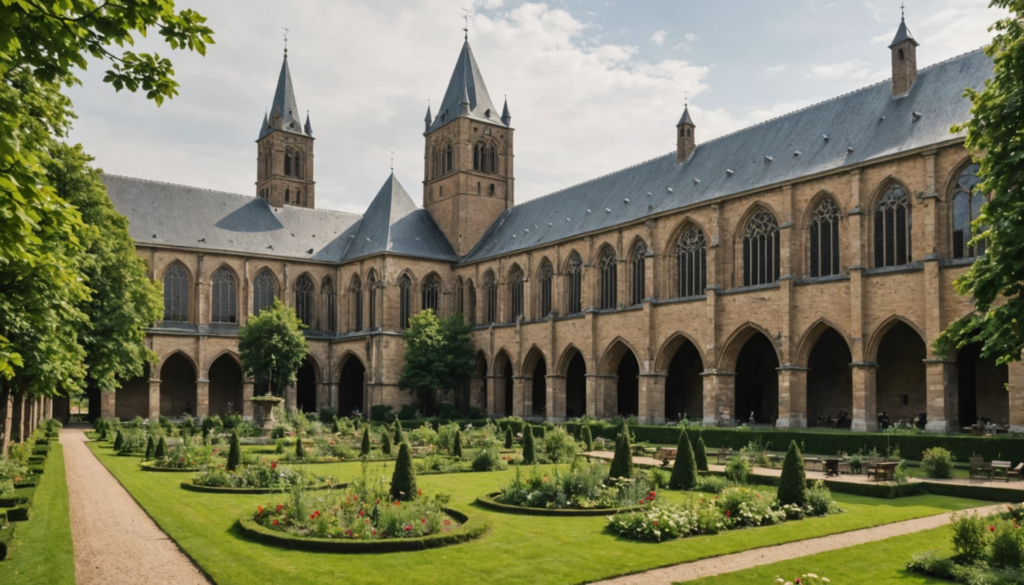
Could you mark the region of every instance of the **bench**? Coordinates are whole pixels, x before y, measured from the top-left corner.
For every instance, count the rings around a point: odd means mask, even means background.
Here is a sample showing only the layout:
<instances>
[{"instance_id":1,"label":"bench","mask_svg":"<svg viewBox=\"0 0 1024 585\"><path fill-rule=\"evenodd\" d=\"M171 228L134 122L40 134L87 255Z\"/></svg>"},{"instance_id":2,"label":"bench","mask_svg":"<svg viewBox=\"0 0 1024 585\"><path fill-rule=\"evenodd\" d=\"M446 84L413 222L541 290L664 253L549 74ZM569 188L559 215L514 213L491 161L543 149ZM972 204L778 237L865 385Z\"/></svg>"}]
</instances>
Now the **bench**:
<instances>
[{"instance_id":1,"label":"bench","mask_svg":"<svg viewBox=\"0 0 1024 585\"><path fill-rule=\"evenodd\" d=\"M726 463L728 459L731 455L731 450L724 448L720 448L717 454L717 463L720 465Z\"/></svg>"},{"instance_id":2,"label":"bench","mask_svg":"<svg viewBox=\"0 0 1024 585\"><path fill-rule=\"evenodd\" d=\"M969 479L982 478L991 480L993 476L993 470L991 464L985 462L983 458L979 457L969 457L968 459L970 468L969 469Z\"/></svg>"}]
</instances>

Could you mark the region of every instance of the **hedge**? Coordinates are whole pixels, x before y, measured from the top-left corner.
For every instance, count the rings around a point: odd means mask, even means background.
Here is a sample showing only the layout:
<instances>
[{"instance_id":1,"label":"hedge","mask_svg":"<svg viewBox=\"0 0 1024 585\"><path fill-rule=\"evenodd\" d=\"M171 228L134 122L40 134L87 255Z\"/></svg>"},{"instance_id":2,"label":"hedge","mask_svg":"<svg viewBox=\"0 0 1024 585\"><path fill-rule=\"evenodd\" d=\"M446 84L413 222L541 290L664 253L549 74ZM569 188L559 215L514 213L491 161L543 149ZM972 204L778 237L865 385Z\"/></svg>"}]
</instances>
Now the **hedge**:
<instances>
[{"instance_id":1,"label":"hedge","mask_svg":"<svg viewBox=\"0 0 1024 585\"><path fill-rule=\"evenodd\" d=\"M215 486L206 486L198 485L189 481L180 483L182 489L189 491L219 494L259 494L282 493L286 491L284 487L272 488L238 488ZM309 490L320 490L334 488L345 488L349 484L341 484L329 485L325 483L321 483L308 486L304 489Z\"/></svg>"},{"instance_id":2,"label":"hedge","mask_svg":"<svg viewBox=\"0 0 1024 585\"><path fill-rule=\"evenodd\" d=\"M7 521L11 523L16 522L27 521L29 518L30 503L25 503L14 507L6 509L6 513Z\"/></svg>"},{"instance_id":3,"label":"hedge","mask_svg":"<svg viewBox=\"0 0 1024 585\"><path fill-rule=\"evenodd\" d=\"M476 503L482 507L495 511L508 513L528 515L564 517L572 517L597 516L635 511L643 508L643 506L633 506L618 508L568 509L536 508L506 504L497 501L496 497L500 494L496 492L485 496L478 497Z\"/></svg>"},{"instance_id":4,"label":"hedge","mask_svg":"<svg viewBox=\"0 0 1024 585\"><path fill-rule=\"evenodd\" d=\"M489 524L469 519L465 514L446 508L445 512L463 525L452 532L432 535L416 538L369 541L303 537L269 529L257 523L249 517L243 517L238 521L242 534L251 539L262 543L285 548L315 552L348 553L352 554L415 551L452 545L468 541L481 537L491 529Z\"/></svg>"},{"instance_id":5,"label":"hedge","mask_svg":"<svg viewBox=\"0 0 1024 585\"><path fill-rule=\"evenodd\" d=\"M13 538L13 527L9 525L4 527L0 527L0 561L2 561L6 558L8 551L8 544Z\"/></svg>"},{"instance_id":6,"label":"hedge","mask_svg":"<svg viewBox=\"0 0 1024 585\"><path fill-rule=\"evenodd\" d=\"M143 462L139 464L143 471L166 472L184 472L195 473L202 470L198 467L186 468L169 468L156 466L153 462Z\"/></svg>"},{"instance_id":7,"label":"hedge","mask_svg":"<svg viewBox=\"0 0 1024 585\"><path fill-rule=\"evenodd\" d=\"M972 456L982 457L986 460L1010 460L1015 463L1024 461L1024 436L1006 435L983 437L968 435L948 435L926 434L902 435L870 432L769 429L745 430L732 428L697 427L686 429L692 442L701 437L708 447L739 449L759 440L767 449L780 452L786 450L790 441L795 441L805 455L830 455L842 452L853 454L862 451L867 453L874 449L882 455L898 446L902 457L912 460L919 460L923 451L935 447L942 447L949 450L959 462L965 462ZM631 426L630 430L638 442L673 445L678 442L679 426ZM590 427L594 436L614 440L619 428L615 425L600 424ZM567 423L567 429L574 432L579 425Z\"/></svg>"}]
</instances>

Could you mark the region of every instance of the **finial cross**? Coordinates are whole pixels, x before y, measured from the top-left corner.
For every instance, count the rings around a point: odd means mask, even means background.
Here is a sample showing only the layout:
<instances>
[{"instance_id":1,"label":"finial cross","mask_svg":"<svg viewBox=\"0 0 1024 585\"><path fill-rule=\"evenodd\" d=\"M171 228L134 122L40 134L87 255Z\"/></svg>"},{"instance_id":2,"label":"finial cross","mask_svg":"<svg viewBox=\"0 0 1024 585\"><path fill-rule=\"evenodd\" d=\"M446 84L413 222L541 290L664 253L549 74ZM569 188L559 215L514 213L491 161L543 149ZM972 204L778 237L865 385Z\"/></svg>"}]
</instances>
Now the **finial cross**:
<instances>
[{"instance_id":1,"label":"finial cross","mask_svg":"<svg viewBox=\"0 0 1024 585\"><path fill-rule=\"evenodd\" d=\"M283 36L284 42L284 48L286 54L287 52L288 32L291 30L286 27L281 27L284 32Z\"/></svg>"},{"instance_id":2,"label":"finial cross","mask_svg":"<svg viewBox=\"0 0 1024 585\"><path fill-rule=\"evenodd\" d=\"M903 3L901 3L901 18L902 20L905 16L905 4Z\"/></svg>"},{"instance_id":3,"label":"finial cross","mask_svg":"<svg viewBox=\"0 0 1024 585\"><path fill-rule=\"evenodd\" d=\"M392 173L394 169L394 157L395 151L390 151L391 157L391 164L390 166Z\"/></svg>"},{"instance_id":4,"label":"finial cross","mask_svg":"<svg viewBox=\"0 0 1024 585\"><path fill-rule=\"evenodd\" d=\"M463 15L464 23L464 39L468 41L468 19L470 15L468 10L463 7L462 10L467 13Z\"/></svg>"}]
</instances>

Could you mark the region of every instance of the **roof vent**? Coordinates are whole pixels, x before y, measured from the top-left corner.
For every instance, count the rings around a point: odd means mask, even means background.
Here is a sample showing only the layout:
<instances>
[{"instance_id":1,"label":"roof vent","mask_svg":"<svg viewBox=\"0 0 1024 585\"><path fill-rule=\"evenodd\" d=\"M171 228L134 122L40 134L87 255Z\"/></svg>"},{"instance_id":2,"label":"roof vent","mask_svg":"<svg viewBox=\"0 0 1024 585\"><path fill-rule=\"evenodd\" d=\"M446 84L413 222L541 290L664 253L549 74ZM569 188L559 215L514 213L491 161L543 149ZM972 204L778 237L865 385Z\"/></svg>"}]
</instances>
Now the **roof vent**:
<instances>
[{"instance_id":1,"label":"roof vent","mask_svg":"<svg viewBox=\"0 0 1024 585\"><path fill-rule=\"evenodd\" d=\"M606 212L609 213L611 213L612 210L610 208L606 208Z\"/></svg>"},{"instance_id":2,"label":"roof vent","mask_svg":"<svg viewBox=\"0 0 1024 585\"><path fill-rule=\"evenodd\" d=\"M731 169L726 169L726 175L730 177L734 175L735 171Z\"/></svg>"},{"instance_id":3,"label":"roof vent","mask_svg":"<svg viewBox=\"0 0 1024 585\"><path fill-rule=\"evenodd\" d=\"M199 238L198 242L203 243L207 242L205 237L200 239Z\"/></svg>"},{"instance_id":4,"label":"roof vent","mask_svg":"<svg viewBox=\"0 0 1024 585\"><path fill-rule=\"evenodd\" d=\"M313 254L314 250L315 249L311 248L307 250L307 254Z\"/></svg>"},{"instance_id":5,"label":"roof vent","mask_svg":"<svg viewBox=\"0 0 1024 585\"><path fill-rule=\"evenodd\" d=\"M670 193L674 192L672 191L674 190L670 187L666 190Z\"/></svg>"},{"instance_id":6,"label":"roof vent","mask_svg":"<svg viewBox=\"0 0 1024 585\"><path fill-rule=\"evenodd\" d=\"M847 149L848 153L852 153L854 152L854 148L852 146L848 146Z\"/></svg>"},{"instance_id":7,"label":"roof vent","mask_svg":"<svg viewBox=\"0 0 1024 585\"><path fill-rule=\"evenodd\" d=\"M920 120L923 115L922 113L913 110L912 115L912 122L915 123Z\"/></svg>"},{"instance_id":8,"label":"roof vent","mask_svg":"<svg viewBox=\"0 0 1024 585\"><path fill-rule=\"evenodd\" d=\"M591 213L591 209L587 209L587 213Z\"/></svg>"},{"instance_id":9,"label":"roof vent","mask_svg":"<svg viewBox=\"0 0 1024 585\"><path fill-rule=\"evenodd\" d=\"M523 231L525 231L525 233L529 233L531 231L527 228Z\"/></svg>"},{"instance_id":10,"label":"roof vent","mask_svg":"<svg viewBox=\"0 0 1024 585\"><path fill-rule=\"evenodd\" d=\"M698 185L700 182L700 180L695 178L693 181L694 185Z\"/></svg>"},{"instance_id":11,"label":"roof vent","mask_svg":"<svg viewBox=\"0 0 1024 585\"><path fill-rule=\"evenodd\" d=\"M566 217L566 221L570 221L572 220L568 217Z\"/></svg>"},{"instance_id":12,"label":"roof vent","mask_svg":"<svg viewBox=\"0 0 1024 585\"><path fill-rule=\"evenodd\" d=\"M879 118L879 123L880 123L885 120L885 116L884 115Z\"/></svg>"},{"instance_id":13,"label":"roof vent","mask_svg":"<svg viewBox=\"0 0 1024 585\"><path fill-rule=\"evenodd\" d=\"M491 112L490 108L485 111L485 117L490 118Z\"/></svg>"},{"instance_id":14,"label":"roof vent","mask_svg":"<svg viewBox=\"0 0 1024 585\"><path fill-rule=\"evenodd\" d=\"M801 154L801 152L799 151L794 151L793 156L795 157L799 157Z\"/></svg>"},{"instance_id":15,"label":"roof vent","mask_svg":"<svg viewBox=\"0 0 1024 585\"><path fill-rule=\"evenodd\" d=\"M764 158L766 164L769 163L773 162L773 160L774 160L772 156L767 156L767 154Z\"/></svg>"},{"instance_id":16,"label":"roof vent","mask_svg":"<svg viewBox=\"0 0 1024 585\"><path fill-rule=\"evenodd\" d=\"M629 198L624 198L624 200L623 200L625 204L627 204L631 201L630 200Z\"/></svg>"},{"instance_id":17,"label":"roof vent","mask_svg":"<svg viewBox=\"0 0 1024 585\"><path fill-rule=\"evenodd\" d=\"M823 134L822 137L825 142L828 142L829 138L826 134Z\"/></svg>"},{"instance_id":18,"label":"roof vent","mask_svg":"<svg viewBox=\"0 0 1024 585\"><path fill-rule=\"evenodd\" d=\"M647 193L647 196L652 196L652 194L649 190Z\"/></svg>"}]
</instances>

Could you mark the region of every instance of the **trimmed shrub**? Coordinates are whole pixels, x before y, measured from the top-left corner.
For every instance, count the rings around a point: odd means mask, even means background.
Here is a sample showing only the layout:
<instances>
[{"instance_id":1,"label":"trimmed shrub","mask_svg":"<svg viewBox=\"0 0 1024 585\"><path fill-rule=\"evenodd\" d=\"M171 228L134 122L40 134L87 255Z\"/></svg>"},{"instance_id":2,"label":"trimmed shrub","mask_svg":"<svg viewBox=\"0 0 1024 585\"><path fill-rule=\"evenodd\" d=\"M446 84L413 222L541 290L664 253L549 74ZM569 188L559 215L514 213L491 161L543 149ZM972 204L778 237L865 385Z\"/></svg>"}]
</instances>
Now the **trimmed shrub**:
<instances>
[{"instance_id":1,"label":"trimmed shrub","mask_svg":"<svg viewBox=\"0 0 1024 585\"><path fill-rule=\"evenodd\" d=\"M1024 531L1006 522L1001 522L997 524L992 540L990 564L995 567L1006 569L1021 568L1024 561Z\"/></svg>"},{"instance_id":2,"label":"trimmed shrub","mask_svg":"<svg viewBox=\"0 0 1024 585\"><path fill-rule=\"evenodd\" d=\"M632 450L629 432L627 424L623 422L622 429L617 440L614 455L609 471L609 478L624 478L629 479L633 477L633 469Z\"/></svg>"},{"instance_id":3,"label":"trimmed shrub","mask_svg":"<svg viewBox=\"0 0 1024 585\"><path fill-rule=\"evenodd\" d=\"M725 469L725 475L728 480L737 484L745 484L750 475L751 469L747 460L742 457L731 457L727 462Z\"/></svg>"},{"instance_id":4,"label":"trimmed shrub","mask_svg":"<svg viewBox=\"0 0 1024 585\"><path fill-rule=\"evenodd\" d=\"M512 431L511 426L506 426L505 430L504 445L505 449L509 449L513 448L514 443L514 439Z\"/></svg>"},{"instance_id":5,"label":"trimmed shrub","mask_svg":"<svg viewBox=\"0 0 1024 585\"><path fill-rule=\"evenodd\" d=\"M523 463L529 465L537 464L536 455L536 451L532 426L528 425L524 428L524 433L522 442L523 450Z\"/></svg>"},{"instance_id":6,"label":"trimmed shrub","mask_svg":"<svg viewBox=\"0 0 1024 585\"><path fill-rule=\"evenodd\" d=\"M167 453L168 449L165 437L161 436L157 444L154 454L154 459L161 459L165 457Z\"/></svg>"},{"instance_id":7,"label":"trimmed shrub","mask_svg":"<svg viewBox=\"0 0 1024 585\"><path fill-rule=\"evenodd\" d=\"M148 438L147 443L146 450L143 459L147 461L153 459L154 452L156 448L155 440L151 434Z\"/></svg>"},{"instance_id":8,"label":"trimmed shrub","mask_svg":"<svg viewBox=\"0 0 1024 585\"><path fill-rule=\"evenodd\" d=\"M382 433L381 440L381 450L384 455L392 455L393 445L391 435L389 432L386 431ZM400 445L403 443L399 440L398 444ZM396 431L396 434L401 432L400 431Z\"/></svg>"},{"instance_id":9,"label":"trimmed shrub","mask_svg":"<svg viewBox=\"0 0 1024 585\"><path fill-rule=\"evenodd\" d=\"M593 450L593 436L589 425L584 425L580 431L580 437L584 444L585 448L588 452Z\"/></svg>"},{"instance_id":10,"label":"trimmed shrub","mask_svg":"<svg viewBox=\"0 0 1024 585\"><path fill-rule=\"evenodd\" d=\"M698 471L692 447L685 429L681 429L677 449L677 455L673 467L671 476L669 482L669 488L677 490L691 490L696 487L697 481Z\"/></svg>"},{"instance_id":11,"label":"trimmed shrub","mask_svg":"<svg viewBox=\"0 0 1024 585\"><path fill-rule=\"evenodd\" d=\"M305 451L302 439L301 437L297 437L295 452L295 457L297 460L301 460L305 459Z\"/></svg>"},{"instance_id":12,"label":"trimmed shrub","mask_svg":"<svg viewBox=\"0 0 1024 585\"><path fill-rule=\"evenodd\" d=\"M118 429L116 436L113 446L115 451L120 451L124 443L124 439L122 431Z\"/></svg>"},{"instance_id":13,"label":"trimmed shrub","mask_svg":"<svg viewBox=\"0 0 1024 585\"><path fill-rule=\"evenodd\" d=\"M949 450L939 447L934 447L923 452L922 457L921 466L925 471L929 478L953 478L953 457Z\"/></svg>"},{"instance_id":14,"label":"trimmed shrub","mask_svg":"<svg viewBox=\"0 0 1024 585\"><path fill-rule=\"evenodd\" d=\"M783 463L777 494L779 503L783 505L795 505L804 509L808 503L808 494L803 457L795 441L791 441L790 445Z\"/></svg>"},{"instance_id":15,"label":"trimmed shrub","mask_svg":"<svg viewBox=\"0 0 1024 585\"><path fill-rule=\"evenodd\" d=\"M461 431L456 431L453 442L452 455L457 458L462 458L463 454L462 450L462 446Z\"/></svg>"},{"instance_id":16,"label":"trimmed shrub","mask_svg":"<svg viewBox=\"0 0 1024 585\"><path fill-rule=\"evenodd\" d=\"M400 421L396 419L394 426L394 440L393 444L399 445L405 442L405 439L402 425Z\"/></svg>"},{"instance_id":17,"label":"trimmed shrub","mask_svg":"<svg viewBox=\"0 0 1024 585\"><path fill-rule=\"evenodd\" d=\"M698 471L708 471L708 463L706 447L702 437L699 437L694 452L694 458Z\"/></svg>"},{"instance_id":18,"label":"trimmed shrub","mask_svg":"<svg viewBox=\"0 0 1024 585\"><path fill-rule=\"evenodd\" d=\"M369 456L371 451L371 442L369 432L371 426L368 425L364 427L362 436L360 454L362 456Z\"/></svg>"},{"instance_id":19,"label":"trimmed shrub","mask_svg":"<svg viewBox=\"0 0 1024 585\"><path fill-rule=\"evenodd\" d=\"M562 427L555 427L544 435L542 439L544 453L547 460L552 463L557 463L572 462L575 458L578 452L579 448L578 444L566 430Z\"/></svg>"},{"instance_id":20,"label":"trimmed shrub","mask_svg":"<svg viewBox=\"0 0 1024 585\"><path fill-rule=\"evenodd\" d=\"M239 465L241 458L241 452L238 432L233 432L231 437L227 463L227 469L230 471L234 471Z\"/></svg>"},{"instance_id":21,"label":"trimmed shrub","mask_svg":"<svg viewBox=\"0 0 1024 585\"><path fill-rule=\"evenodd\" d=\"M953 516L951 525L953 534L952 540L954 553L959 561L965 564L971 564L978 560L983 559L986 551L987 543L987 530L984 519L980 517L975 512L970 514L965 513Z\"/></svg>"},{"instance_id":22,"label":"trimmed shrub","mask_svg":"<svg viewBox=\"0 0 1024 585\"><path fill-rule=\"evenodd\" d=\"M398 456L392 478L390 491L391 495L395 500L402 501L408 501L414 499L418 494L416 484L415 472L409 445L403 442L399 446Z\"/></svg>"}]
</instances>

